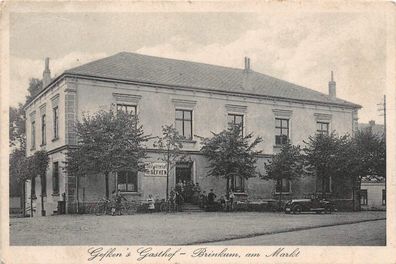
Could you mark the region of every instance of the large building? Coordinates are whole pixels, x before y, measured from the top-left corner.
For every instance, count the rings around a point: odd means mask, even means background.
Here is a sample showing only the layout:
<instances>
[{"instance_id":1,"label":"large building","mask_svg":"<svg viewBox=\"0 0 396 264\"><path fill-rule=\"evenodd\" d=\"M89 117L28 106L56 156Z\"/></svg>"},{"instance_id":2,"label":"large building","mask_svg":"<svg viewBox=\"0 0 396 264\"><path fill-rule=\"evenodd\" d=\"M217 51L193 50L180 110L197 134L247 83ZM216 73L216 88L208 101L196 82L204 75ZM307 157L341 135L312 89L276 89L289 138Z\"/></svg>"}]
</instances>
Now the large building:
<instances>
[{"instance_id":1,"label":"large building","mask_svg":"<svg viewBox=\"0 0 396 264\"><path fill-rule=\"evenodd\" d=\"M200 138L211 136L211 132L219 132L227 128L230 123L242 123L244 133L253 132L255 136L261 136L264 140L258 147L263 153L258 160L257 169L262 173L264 169L264 162L279 150L286 137L293 144L303 144L303 140L316 133L328 133L335 130L338 134L352 133L357 128L358 112L359 106L336 97L336 84L331 75L328 95L253 71L249 59L245 57L245 65L243 69L231 68L186 61L154 57L132 53L122 52L66 71L51 81L47 59L43 76L44 88L26 107L27 121L27 156L32 155L36 150L44 149L49 153L50 163L46 179L41 181L38 177L35 182L35 196L43 195L43 204L48 215L56 211L58 201L66 200L68 212L72 212L78 196L80 202L94 201L105 195L104 175L87 175L77 183L74 175L67 175L63 169L66 149L77 143L73 123L85 114L94 113L101 109L122 108L136 112L146 133L156 136L161 135L161 126L174 124L184 137L183 148L188 155L188 162L180 163L170 173L170 188L180 180L191 180L199 183L204 190L214 189L216 194L225 194L225 179L207 176L207 168L208 162L200 152ZM144 199L150 194L165 198L166 172L163 165L158 159L158 153L149 141L150 158L146 161L151 163L151 170L145 173L118 172L118 177L111 177L110 190L120 189L128 199ZM321 192L321 185L309 176L299 181L278 183L257 178L241 179L236 175L234 187L236 192L245 194L251 199L270 199L276 197L281 187L286 197L300 197L306 193ZM331 181L326 184L325 191L341 201L351 202L351 192ZM35 202L38 213L42 210L39 197Z\"/></svg>"}]
</instances>

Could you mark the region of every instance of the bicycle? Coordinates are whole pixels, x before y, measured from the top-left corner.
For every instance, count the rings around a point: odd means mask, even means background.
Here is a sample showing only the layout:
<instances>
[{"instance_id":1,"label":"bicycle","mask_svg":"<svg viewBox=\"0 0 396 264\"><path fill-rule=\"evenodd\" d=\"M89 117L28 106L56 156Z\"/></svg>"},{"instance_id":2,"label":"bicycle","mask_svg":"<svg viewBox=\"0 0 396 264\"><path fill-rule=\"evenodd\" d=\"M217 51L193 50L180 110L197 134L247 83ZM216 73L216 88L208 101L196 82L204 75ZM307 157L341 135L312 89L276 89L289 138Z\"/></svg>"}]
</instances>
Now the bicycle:
<instances>
[{"instance_id":1,"label":"bicycle","mask_svg":"<svg viewBox=\"0 0 396 264\"><path fill-rule=\"evenodd\" d=\"M174 204L176 203L169 200L166 201L164 200L163 199L160 205L160 211L165 213L172 212L176 212L177 206L178 205Z\"/></svg>"},{"instance_id":2,"label":"bicycle","mask_svg":"<svg viewBox=\"0 0 396 264\"><path fill-rule=\"evenodd\" d=\"M111 205L111 201L108 199L104 197L97 202L94 208L95 215L99 216L100 215L111 214L112 207Z\"/></svg>"}]
</instances>

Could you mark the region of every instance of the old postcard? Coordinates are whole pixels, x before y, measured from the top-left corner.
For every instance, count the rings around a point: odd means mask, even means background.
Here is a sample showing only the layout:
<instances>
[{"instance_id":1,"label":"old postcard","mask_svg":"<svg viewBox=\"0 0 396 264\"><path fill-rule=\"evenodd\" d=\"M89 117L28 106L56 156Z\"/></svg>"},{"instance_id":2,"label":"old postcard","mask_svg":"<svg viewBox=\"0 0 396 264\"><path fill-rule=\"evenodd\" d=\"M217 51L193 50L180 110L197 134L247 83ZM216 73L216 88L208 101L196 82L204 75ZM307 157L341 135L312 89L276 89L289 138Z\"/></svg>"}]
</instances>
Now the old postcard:
<instances>
[{"instance_id":1,"label":"old postcard","mask_svg":"<svg viewBox=\"0 0 396 264\"><path fill-rule=\"evenodd\" d=\"M396 34L395 5L390 2L326 2L310 3L281 1L265 2L172 2L92 1L38 2L3 2L1 14L1 122L2 126L1 171L1 262L8 263L396 263L395 246L395 140L395 46Z\"/></svg>"}]
</instances>

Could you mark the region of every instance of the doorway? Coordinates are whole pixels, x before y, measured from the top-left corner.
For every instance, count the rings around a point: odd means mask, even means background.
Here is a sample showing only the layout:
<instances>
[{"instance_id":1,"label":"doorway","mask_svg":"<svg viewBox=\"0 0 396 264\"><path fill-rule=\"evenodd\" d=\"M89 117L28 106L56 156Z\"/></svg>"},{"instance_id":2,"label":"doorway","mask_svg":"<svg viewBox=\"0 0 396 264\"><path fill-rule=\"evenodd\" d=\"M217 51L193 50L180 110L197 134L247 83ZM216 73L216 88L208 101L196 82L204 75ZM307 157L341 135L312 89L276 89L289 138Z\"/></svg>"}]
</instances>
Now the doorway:
<instances>
[{"instance_id":1,"label":"doorway","mask_svg":"<svg viewBox=\"0 0 396 264\"><path fill-rule=\"evenodd\" d=\"M192 181L192 162L180 162L176 164L176 184L180 182L186 182Z\"/></svg>"}]
</instances>

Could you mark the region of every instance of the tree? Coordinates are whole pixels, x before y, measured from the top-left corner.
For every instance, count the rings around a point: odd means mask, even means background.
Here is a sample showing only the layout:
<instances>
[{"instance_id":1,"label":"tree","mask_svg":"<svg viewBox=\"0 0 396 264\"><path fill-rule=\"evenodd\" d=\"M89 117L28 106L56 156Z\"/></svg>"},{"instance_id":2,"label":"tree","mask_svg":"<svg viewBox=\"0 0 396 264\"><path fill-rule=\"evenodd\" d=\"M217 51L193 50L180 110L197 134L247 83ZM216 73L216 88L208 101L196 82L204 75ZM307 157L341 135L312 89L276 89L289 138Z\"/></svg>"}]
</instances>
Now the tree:
<instances>
[{"instance_id":1,"label":"tree","mask_svg":"<svg viewBox=\"0 0 396 264\"><path fill-rule=\"evenodd\" d=\"M175 166L177 162L184 159L185 155L182 154L182 150L183 146L182 142L184 139L184 137L178 133L178 131L171 125L162 126L162 137L158 137L158 139L154 142L153 147L157 148L163 152L163 153L160 159L165 162L167 166L166 194L166 200L168 200L169 186L169 173L171 169Z\"/></svg>"},{"instance_id":2,"label":"tree","mask_svg":"<svg viewBox=\"0 0 396 264\"><path fill-rule=\"evenodd\" d=\"M231 181L231 189L234 190L234 183L233 179L236 177L242 177L242 179L247 179L258 175L256 168L257 155L261 153L261 151L255 151L254 148L262 141L261 137L256 137L254 140L252 132L244 137L242 134L240 125L234 125L229 128L217 134L212 132L213 136L210 138L203 138L201 151L209 160L209 164L208 168L210 169L208 173L209 176L223 176L226 180L226 189L227 197L229 196L230 186L230 179ZM252 140L253 138L253 143L248 143Z\"/></svg>"},{"instance_id":3,"label":"tree","mask_svg":"<svg viewBox=\"0 0 396 264\"><path fill-rule=\"evenodd\" d=\"M12 147L16 147L24 149L26 144L26 137L25 116L25 112L22 104L19 104L18 107L9 107L9 146Z\"/></svg>"},{"instance_id":4,"label":"tree","mask_svg":"<svg viewBox=\"0 0 396 264\"><path fill-rule=\"evenodd\" d=\"M25 191L24 184L26 180L32 180L31 196L31 200L35 197L34 189L34 185L35 179L38 175L42 180L45 178L49 160L46 151L42 150L35 152L31 157L26 157L25 150L21 149L15 148L12 152L10 156L10 166L9 168L10 178L17 181L21 185L22 193L23 198ZM43 209L43 194L41 199L42 207Z\"/></svg>"},{"instance_id":5,"label":"tree","mask_svg":"<svg viewBox=\"0 0 396 264\"><path fill-rule=\"evenodd\" d=\"M29 81L29 85L28 90L29 94L26 97L26 103L27 103L31 102L36 95L43 89L43 84L42 80L34 78L31 78Z\"/></svg>"},{"instance_id":6,"label":"tree","mask_svg":"<svg viewBox=\"0 0 396 264\"><path fill-rule=\"evenodd\" d=\"M307 141L303 142L307 145L304 149L305 159L306 163L310 165L310 167L316 175L317 179L321 181L321 188L322 198L325 198L326 188L330 181L330 177L343 176L347 170L348 164L348 153L349 135L337 136L333 131L330 135L322 134L318 134L314 136L310 136Z\"/></svg>"},{"instance_id":7,"label":"tree","mask_svg":"<svg viewBox=\"0 0 396 264\"><path fill-rule=\"evenodd\" d=\"M277 183L280 182L279 199L279 206L281 205L283 188L282 187L282 181L291 181L300 177L304 175L303 166L303 159L300 147L291 145L289 141L286 144L282 145L280 152L273 156L272 160L268 161L264 165L266 172L262 179L269 180L275 180Z\"/></svg>"},{"instance_id":8,"label":"tree","mask_svg":"<svg viewBox=\"0 0 396 264\"><path fill-rule=\"evenodd\" d=\"M369 175L374 175L386 178L386 143L383 135L374 134L370 129L365 131L357 131L351 139L348 146L346 158L347 162L346 169L348 177L352 180L352 184L353 197L355 197L356 190L360 190L361 181L362 177ZM353 206L355 207L355 202Z\"/></svg>"},{"instance_id":9,"label":"tree","mask_svg":"<svg viewBox=\"0 0 396 264\"><path fill-rule=\"evenodd\" d=\"M68 150L66 160L66 169L69 174L77 176L92 173L103 173L105 176L105 194L108 199L109 195L109 182L110 172L129 171L136 172L145 170L143 161L146 157L146 150L142 143L147 141L149 137L144 134L143 127L139 125L138 117L134 114L123 111L104 111L102 110L91 116L84 115L81 122L77 120L76 127L78 142L77 146Z\"/></svg>"}]
</instances>

